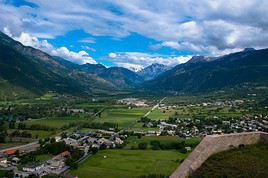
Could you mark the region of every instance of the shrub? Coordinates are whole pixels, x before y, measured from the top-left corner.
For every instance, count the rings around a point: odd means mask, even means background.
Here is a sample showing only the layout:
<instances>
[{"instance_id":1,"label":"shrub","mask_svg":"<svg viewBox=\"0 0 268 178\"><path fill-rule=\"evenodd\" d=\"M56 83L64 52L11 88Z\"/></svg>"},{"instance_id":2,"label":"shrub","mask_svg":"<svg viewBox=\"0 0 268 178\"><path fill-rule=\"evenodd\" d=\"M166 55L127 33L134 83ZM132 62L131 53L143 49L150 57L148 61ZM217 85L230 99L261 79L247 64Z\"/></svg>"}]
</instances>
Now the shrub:
<instances>
[{"instance_id":1,"label":"shrub","mask_svg":"<svg viewBox=\"0 0 268 178\"><path fill-rule=\"evenodd\" d=\"M138 148L143 150L146 149L147 149L147 142L142 142L138 144Z\"/></svg>"}]
</instances>

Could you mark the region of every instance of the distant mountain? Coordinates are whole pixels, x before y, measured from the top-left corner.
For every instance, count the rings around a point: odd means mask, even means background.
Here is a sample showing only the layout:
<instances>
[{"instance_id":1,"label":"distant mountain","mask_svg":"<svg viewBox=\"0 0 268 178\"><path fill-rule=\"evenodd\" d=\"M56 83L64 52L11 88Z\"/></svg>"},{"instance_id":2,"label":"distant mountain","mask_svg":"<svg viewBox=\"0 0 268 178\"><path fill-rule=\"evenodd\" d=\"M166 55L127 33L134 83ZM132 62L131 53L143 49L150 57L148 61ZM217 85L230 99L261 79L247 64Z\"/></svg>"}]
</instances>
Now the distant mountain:
<instances>
[{"instance_id":1,"label":"distant mountain","mask_svg":"<svg viewBox=\"0 0 268 178\"><path fill-rule=\"evenodd\" d=\"M231 87L242 84L261 84L268 85L268 49L258 50L250 49L246 49L246 50L239 52L227 55L217 58L210 58L209 57L207 61L204 57L194 57L189 61L187 63L175 66L174 68L163 73L153 80L145 82L143 86L149 90L156 91L179 91L184 92L201 91L205 91L225 88L226 87Z\"/></svg>"},{"instance_id":2,"label":"distant mountain","mask_svg":"<svg viewBox=\"0 0 268 178\"><path fill-rule=\"evenodd\" d=\"M107 68L104 66L100 64L85 64L80 66L80 69L88 73L93 74L106 80L112 83L119 88L122 89L132 88L143 82L143 78L138 75L134 72L128 69L121 67L113 67Z\"/></svg>"},{"instance_id":3,"label":"distant mountain","mask_svg":"<svg viewBox=\"0 0 268 178\"><path fill-rule=\"evenodd\" d=\"M106 71L107 69L106 67L101 64L83 64L85 65L81 65L80 68L82 70L88 73L93 74L99 75L100 74Z\"/></svg>"},{"instance_id":4,"label":"distant mountain","mask_svg":"<svg viewBox=\"0 0 268 178\"><path fill-rule=\"evenodd\" d=\"M154 63L156 64L153 64L149 66L145 67L145 68L138 72L136 73L139 75L145 79L143 80L150 80L155 78L162 73L168 70L169 68L169 67L162 64Z\"/></svg>"},{"instance_id":5,"label":"distant mountain","mask_svg":"<svg viewBox=\"0 0 268 178\"><path fill-rule=\"evenodd\" d=\"M77 94L81 95L86 94L92 94L96 91L115 89L115 86L111 83L94 75L88 74L80 70L76 70L79 66L62 59L55 57L53 57L39 50L29 47L24 46L1 32L0 33L0 82L6 85L0 85L1 95L5 95L5 93L9 93L11 95L19 95L22 93L40 94L49 91L53 91L61 93ZM6 91L9 89L14 89L14 92Z\"/></svg>"}]
</instances>

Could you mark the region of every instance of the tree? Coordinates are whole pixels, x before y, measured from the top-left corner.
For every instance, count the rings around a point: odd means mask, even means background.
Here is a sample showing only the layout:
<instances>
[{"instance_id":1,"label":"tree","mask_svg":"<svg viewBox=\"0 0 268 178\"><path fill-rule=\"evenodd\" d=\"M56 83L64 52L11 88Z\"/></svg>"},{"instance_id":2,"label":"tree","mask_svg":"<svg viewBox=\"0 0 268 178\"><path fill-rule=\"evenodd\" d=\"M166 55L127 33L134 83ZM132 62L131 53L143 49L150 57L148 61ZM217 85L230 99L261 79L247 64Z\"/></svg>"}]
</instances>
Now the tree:
<instances>
[{"instance_id":1,"label":"tree","mask_svg":"<svg viewBox=\"0 0 268 178\"><path fill-rule=\"evenodd\" d=\"M62 134L61 132L61 137L62 139L67 138L67 134L68 133L64 132Z\"/></svg>"},{"instance_id":2,"label":"tree","mask_svg":"<svg viewBox=\"0 0 268 178\"><path fill-rule=\"evenodd\" d=\"M154 140L150 142L151 145L153 150L156 150L160 149L160 142L156 140Z\"/></svg>"},{"instance_id":3,"label":"tree","mask_svg":"<svg viewBox=\"0 0 268 178\"><path fill-rule=\"evenodd\" d=\"M144 149L142 150L147 149L147 142L142 142L138 144L138 148L140 149Z\"/></svg>"},{"instance_id":4,"label":"tree","mask_svg":"<svg viewBox=\"0 0 268 178\"><path fill-rule=\"evenodd\" d=\"M14 122L13 120L9 122L9 129L15 129L15 120Z\"/></svg>"},{"instance_id":5,"label":"tree","mask_svg":"<svg viewBox=\"0 0 268 178\"><path fill-rule=\"evenodd\" d=\"M70 166L71 169L77 169L78 167L78 163L76 163L74 159L70 158L68 158L65 163L66 163L67 166Z\"/></svg>"},{"instance_id":6,"label":"tree","mask_svg":"<svg viewBox=\"0 0 268 178\"><path fill-rule=\"evenodd\" d=\"M8 135L6 130L4 130L0 132L0 143L5 143L6 141L6 136Z\"/></svg>"},{"instance_id":7,"label":"tree","mask_svg":"<svg viewBox=\"0 0 268 178\"><path fill-rule=\"evenodd\" d=\"M56 140L53 136L50 140L50 143L55 143L56 141Z\"/></svg>"}]
</instances>

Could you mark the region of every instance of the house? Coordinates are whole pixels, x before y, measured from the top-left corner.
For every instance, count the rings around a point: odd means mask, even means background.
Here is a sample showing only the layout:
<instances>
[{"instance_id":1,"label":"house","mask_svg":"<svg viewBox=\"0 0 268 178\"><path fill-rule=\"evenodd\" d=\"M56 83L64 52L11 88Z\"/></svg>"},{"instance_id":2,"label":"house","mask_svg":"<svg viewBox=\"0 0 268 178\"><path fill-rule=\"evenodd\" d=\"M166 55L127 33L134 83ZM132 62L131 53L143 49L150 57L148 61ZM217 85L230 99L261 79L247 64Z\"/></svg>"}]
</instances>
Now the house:
<instances>
[{"instance_id":1,"label":"house","mask_svg":"<svg viewBox=\"0 0 268 178\"><path fill-rule=\"evenodd\" d=\"M15 149L9 149L5 151L5 155L6 154L9 156L13 155L18 151Z\"/></svg>"},{"instance_id":2,"label":"house","mask_svg":"<svg viewBox=\"0 0 268 178\"><path fill-rule=\"evenodd\" d=\"M104 145L108 147L109 148L114 148L115 146L114 142L111 141L107 139L103 138L102 138L97 141L99 145Z\"/></svg>"},{"instance_id":3,"label":"house","mask_svg":"<svg viewBox=\"0 0 268 178\"><path fill-rule=\"evenodd\" d=\"M12 163L12 165L17 165L19 163L20 159L16 157L13 157L11 161Z\"/></svg>"},{"instance_id":4,"label":"house","mask_svg":"<svg viewBox=\"0 0 268 178\"><path fill-rule=\"evenodd\" d=\"M64 161L62 160L54 159L50 159L52 160L48 160L47 163L49 167L51 170L55 170L63 168L65 165Z\"/></svg>"},{"instance_id":5,"label":"house","mask_svg":"<svg viewBox=\"0 0 268 178\"><path fill-rule=\"evenodd\" d=\"M62 140L68 145L75 146L75 147L79 145L77 140L70 138L66 138Z\"/></svg>"},{"instance_id":6,"label":"house","mask_svg":"<svg viewBox=\"0 0 268 178\"><path fill-rule=\"evenodd\" d=\"M70 156L71 155L69 151L65 151L61 153L54 157L53 159L58 159L58 160L66 158Z\"/></svg>"},{"instance_id":7,"label":"house","mask_svg":"<svg viewBox=\"0 0 268 178\"><path fill-rule=\"evenodd\" d=\"M8 167L8 163L7 158L0 158L0 167L7 168Z\"/></svg>"},{"instance_id":8,"label":"house","mask_svg":"<svg viewBox=\"0 0 268 178\"><path fill-rule=\"evenodd\" d=\"M33 173L37 171L38 171L44 167L44 164L40 165L37 166L35 165L28 167L23 167L22 170L26 172L30 172Z\"/></svg>"},{"instance_id":9,"label":"house","mask_svg":"<svg viewBox=\"0 0 268 178\"><path fill-rule=\"evenodd\" d=\"M116 133L112 131L100 130L98 132L104 135L111 135L109 136L114 135L116 134Z\"/></svg>"}]
</instances>

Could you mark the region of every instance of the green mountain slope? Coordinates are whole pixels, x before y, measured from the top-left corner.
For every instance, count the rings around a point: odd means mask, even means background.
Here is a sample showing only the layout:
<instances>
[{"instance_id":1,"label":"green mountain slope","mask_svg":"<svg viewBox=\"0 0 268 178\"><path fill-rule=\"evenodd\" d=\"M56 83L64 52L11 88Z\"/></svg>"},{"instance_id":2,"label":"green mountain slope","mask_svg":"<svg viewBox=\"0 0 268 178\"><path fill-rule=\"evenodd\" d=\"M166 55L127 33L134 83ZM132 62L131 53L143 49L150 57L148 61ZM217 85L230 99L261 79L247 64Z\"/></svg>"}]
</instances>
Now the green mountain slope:
<instances>
[{"instance_id":1,"label":"green mountain slope","mask_svg":"<svg viewBox=\"0 0 268 178\"><path fill-rule=\"evenodd\" d=\"M235 86L243 84L255 84L268 85L268 49L264 49L262 50L247 50L240 52L227 55L216 59L205 61L198 61L195 57L194 61L191 60L185 64L179 65L170 70L165 72L155 79L144 83L144 87L149 90L158 91L168 91L191 92L196 92L214 90Z\"/></svg>"},{"instance_id":2,"label":"green mountain slope","mask_svg":"<svg viewBox=\"0 0 268 178\"><path fill-rule=\"evenodd\" d=\"M34 94L41 94L48 91L54 91L60 93L65 93L77 95L93 94L96 88L98 91L103 90L108 90L115 89L114 85L94 75L88 74L79 70L75 70L71 69L68 65L61 63L56 60L51 56L39 50L29 47L24 46L18 42L12 39L6 35L0 32L0 78L11 86L11 85L14 86L13 89L20 88L23 90L30 92ZM11 88L13 87L6 87Z\"/></svg>"}]
</instances>

